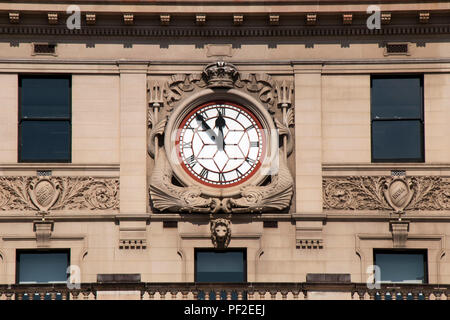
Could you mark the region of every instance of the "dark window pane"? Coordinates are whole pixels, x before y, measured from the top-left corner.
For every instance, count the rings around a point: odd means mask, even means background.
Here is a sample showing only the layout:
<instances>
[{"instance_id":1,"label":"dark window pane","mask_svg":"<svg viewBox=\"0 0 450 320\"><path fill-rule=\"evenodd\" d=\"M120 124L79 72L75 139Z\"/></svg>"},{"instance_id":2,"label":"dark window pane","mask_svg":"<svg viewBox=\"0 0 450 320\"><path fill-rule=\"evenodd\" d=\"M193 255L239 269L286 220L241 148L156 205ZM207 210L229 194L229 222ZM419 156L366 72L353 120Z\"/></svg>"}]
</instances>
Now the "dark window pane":
<instances>
[{"instance_id":1,"label":"dark window pane","mask_svg":"<svg viewBox=\"0 0 450 320\"><path fill-rule=\"evenodd\" d=\"M196 254L196 282L246 282L245 271L245 267L244 252L232 251L217 252L209 251L198 251Z\"/></svg>"},{"instance_id":2,"label":"dark window pane","mask_svg":"<svg viewBox=\"0 0 450 320\"><path fill-rule=\"evenodd\" d=\"M69 78L32 78L21 78L21 114L22 118L70 118L70 82Z\"/></svg>"},{"instance_id":3,"label":"dark window pane","mask_svg":"<svg viewBox=\"0 0 450 320\"><path fill-rule=\"evenodd\" d=\"M422 148L422 123L418 120L405 120L401 121L372 121L372 137L373 159L376 160L419 160L423 159Z\"/></svg>"},{"instance_id":4,"label":"dark window pane","mask_svg":"<svg viewBox=\"0 0 450 320\"><path fill-rule=\"evenodd\" d=\"M375 263L380 267L381 275L381 282L395 282L418 283L426 283L425 268L425 253L375 253Z\"/></svg>"},{"instance_id":5,"label":"dark window pane","mask_svg":"<svg viewBox=\"0 0 450 320\"><path fill-rule=\"evenodd\" d=\"M20 159L23 161L70 161L70 121L23 121L20 126L21 132L21 155Z\"/></svg>"},{"instance_id":6,"label":"dark window pane","mask_svg":"<svg viewBox=\"0 0 450 320\"><path fill-rule=\"evenodd\" d=\"M18 273L18 283L41 283L62 282L66 282L67 278L68 258L68 253L53 253L48 252L44 253L19 253L18 264L19 262Z\"/></svg>"},{"instance_id":7,"label":"dark window pane","mask_svg":"<svg viewBox=\"0 0 450 320\"><path fill-rule=\"evenodd\" d=\"M421 77L400 77L398 78L372 78L371 100L372 104L371 112L373 121L375 119L415 118L422 119L422 92Z\"/></svg>"}]
</instances>

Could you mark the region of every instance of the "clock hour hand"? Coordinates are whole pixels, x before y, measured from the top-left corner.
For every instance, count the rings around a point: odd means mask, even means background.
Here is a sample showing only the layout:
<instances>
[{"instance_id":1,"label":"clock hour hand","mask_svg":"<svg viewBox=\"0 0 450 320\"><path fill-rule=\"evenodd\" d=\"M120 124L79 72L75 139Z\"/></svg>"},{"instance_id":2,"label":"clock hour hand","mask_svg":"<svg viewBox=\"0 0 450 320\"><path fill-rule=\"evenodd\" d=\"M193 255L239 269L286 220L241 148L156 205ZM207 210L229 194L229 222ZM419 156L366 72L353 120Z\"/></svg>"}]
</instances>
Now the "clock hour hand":
<instances>
[{"instance_id":1,"label":"clock hour hand","mask_svg":"<svg viewBox=\"0 0 450 320\"><path fill-rule=\"evenodd\" d=\"M213 142L217 143L217 137L215 133L206 122L203 117L202 115L198 114L196 116L197 123L198 122L200 122L203 130L205 130Z\"/></svg>"},{"instance_id":2,"label":"clock hour hand","mask_svg":"<svg viewBox=\"0 0 450 320\"><path fill-rule=\"evenodd\" d=\"M219 151L223 151L224 149L225 144L224 139L223 129L225 126L226 125L225 120L219 110L219 115L215 122L215 127L218 127L219 129L219 134L216 143L218 147Z\"/></svg>"}]
</instances>

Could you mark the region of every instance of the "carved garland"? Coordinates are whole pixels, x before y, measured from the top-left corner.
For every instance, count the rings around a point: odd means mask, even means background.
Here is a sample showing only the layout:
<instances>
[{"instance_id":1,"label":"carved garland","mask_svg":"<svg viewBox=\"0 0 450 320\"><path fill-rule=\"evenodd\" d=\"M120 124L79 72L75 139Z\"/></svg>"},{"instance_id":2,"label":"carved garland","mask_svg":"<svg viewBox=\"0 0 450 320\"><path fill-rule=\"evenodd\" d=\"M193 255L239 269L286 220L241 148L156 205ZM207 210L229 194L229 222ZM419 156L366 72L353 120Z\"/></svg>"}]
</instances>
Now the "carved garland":
<instances>
[{"instance_id":1,"label":"carved garland","mask_svg":"<svg viewBox=\"0 0 450 320\"><path fill-rule=\"evenodd\" d=\"M209 64L201 74L175 74L162 86L157 82L149 82L149 117L148 152L155 160L155 164L150 181L149 191L151 206L159 211L215 213L221 210L227 213L262 212L266 211L283 210L289 207L293 193L293 178L287 166L287 157L293 152L293 141L289 127L294 125L294 114L291 107L293 87L292 83L285 81L281 83L275 82L268 74L239 73L234 65L223 62ZM284 138L279 150L279 172L271 177L271 182L264 186L245 186L241 188L241 198L214 198L203 196L200 188L175 185L172 181L174 175L170 164L165 155L164 148L159 145L158 137L163 135L167 121L177 102L198 88L238 88L259 99L271 114L279 133ZM282 110L282 121L274 118L274 106L278 105ZM159 120L158 116L161 106L165 105L165 116Z\"/></svg>"},{"instance_id":2,"label":"carved garland","mask_svg":"<svg viewBox=\"0 0 450 320\"><path fill-rule=\"evenodd\" d=\"M399 213L409 210L450 210L450 179L443 177L424 177L420 176L412 177L400 177L396 178L390 177L362 176L351 176L349 177L328 177L323 179L323 209L328 210L334 209L341 210L393 210Z\"/></svg>"},{"instance_id":3,"label":"carved garland","mask_svg":"<svg viewBox=\"0 0 450 320\"><path fill-rule=\"evenodd\" d=\"M70 177L29 177L19 176L17 177L0 177L0 211L13 210L47 212L53 210L108 210L119 211L119 180L115 178Z\"/></svg>"}]
</instances>

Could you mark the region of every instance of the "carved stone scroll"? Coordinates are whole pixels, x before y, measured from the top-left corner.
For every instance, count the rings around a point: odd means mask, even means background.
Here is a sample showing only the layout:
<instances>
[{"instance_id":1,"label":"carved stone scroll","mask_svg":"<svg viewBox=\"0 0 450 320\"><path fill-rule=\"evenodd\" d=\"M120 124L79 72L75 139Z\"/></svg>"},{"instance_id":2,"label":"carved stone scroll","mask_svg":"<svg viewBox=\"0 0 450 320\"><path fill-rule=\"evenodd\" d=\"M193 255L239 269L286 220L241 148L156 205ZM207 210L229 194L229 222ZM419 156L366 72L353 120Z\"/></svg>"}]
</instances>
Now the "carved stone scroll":
<instances>
[{"instance_id":1,"label":"carved stone scroll","mask_svg":"<svg viewBox=\"0 0 450 320\"><path fill-rule=\"evenodd\" d=\"M271 177L272 181L268 185L262 186L243 186L241 193L241 198L234 199L232 198L226 200L227 204L225 208L225 211L233 213L245 212L258 213L270 211L278 211L288 208L291 202L293 191L293 179L284 159L280 153L279 160L279 172Z\"/></svg>"},{"instance_id":2,"label":"carved stone scroll","mask_svg":"<svg viewBox=\"0 0 450 320\"><path fill-rule=\"evenodd\" d=\"M149 191L153 207L161 211L170 210L168 211L183 212L193 212L206 213L213 212L220 207L220 200L211 198L202 197L200 188L191 186L186 188L175 185L172 181L173 171L162 147L159 152L159 156L157 160L151 177Z\"/></svg>"}]
</instances>

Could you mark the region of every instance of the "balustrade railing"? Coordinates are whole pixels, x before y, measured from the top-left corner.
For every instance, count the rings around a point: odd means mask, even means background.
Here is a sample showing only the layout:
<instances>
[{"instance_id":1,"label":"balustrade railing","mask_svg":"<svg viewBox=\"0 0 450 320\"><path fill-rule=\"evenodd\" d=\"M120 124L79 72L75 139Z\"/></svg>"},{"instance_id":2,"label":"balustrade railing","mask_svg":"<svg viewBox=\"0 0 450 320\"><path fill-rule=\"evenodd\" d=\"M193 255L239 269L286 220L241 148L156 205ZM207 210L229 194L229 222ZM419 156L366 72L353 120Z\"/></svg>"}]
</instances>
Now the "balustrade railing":
<instances>
[{"instance_id":1,"label":"balustrade railing","mask_svg":"<svg viewBox=\"0 0 450 320\"><path fill-rule=\"evenodd\" d=\"M450 285L424 284L382 284L379 289L370 289L366 284L354 283L242 283L235 284L225 283L83 283L77 288L70 288L65 284L26 284L0 285L0 300L86 300L107 299L111 296L119 297L124 294L129 293L134 294L134 299L147 300L288 300L333 299L380 300L445 300L450 299Z\"/></svg>"}]
</instances>

